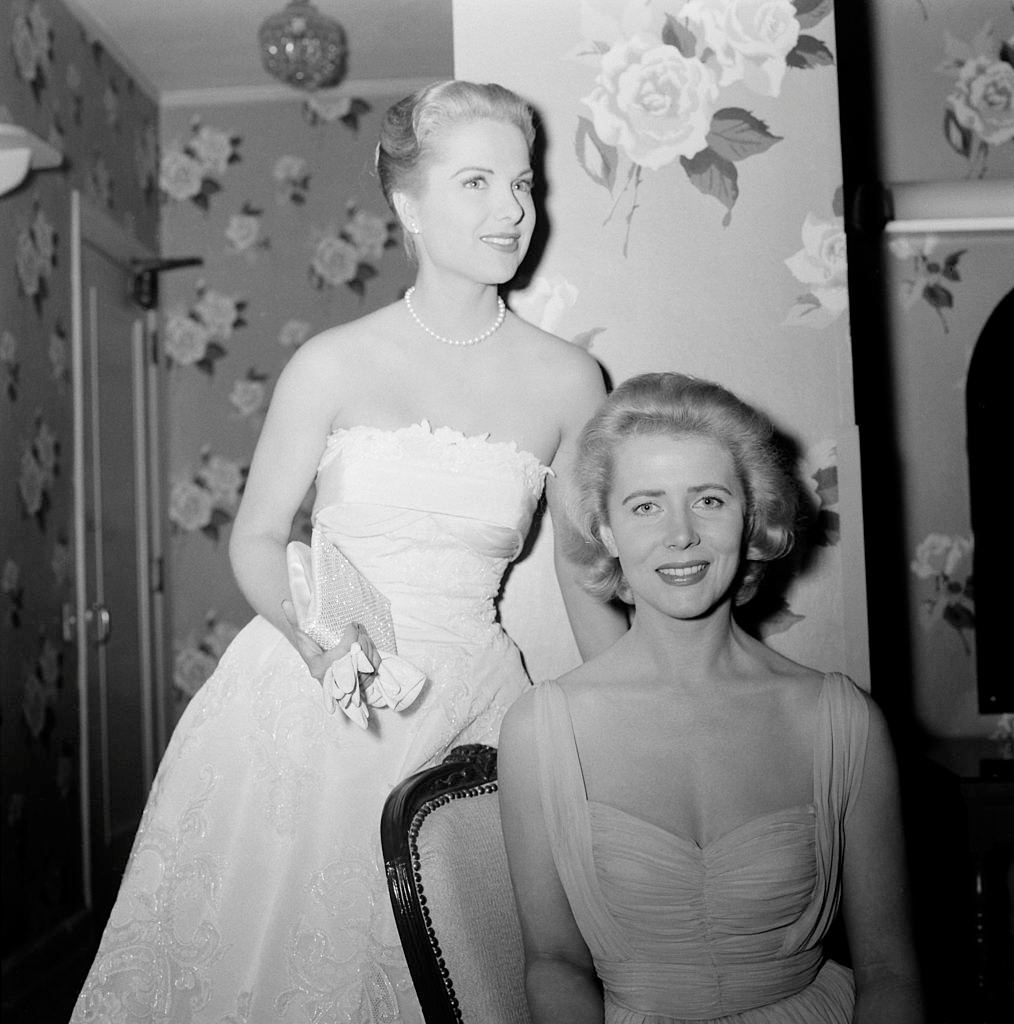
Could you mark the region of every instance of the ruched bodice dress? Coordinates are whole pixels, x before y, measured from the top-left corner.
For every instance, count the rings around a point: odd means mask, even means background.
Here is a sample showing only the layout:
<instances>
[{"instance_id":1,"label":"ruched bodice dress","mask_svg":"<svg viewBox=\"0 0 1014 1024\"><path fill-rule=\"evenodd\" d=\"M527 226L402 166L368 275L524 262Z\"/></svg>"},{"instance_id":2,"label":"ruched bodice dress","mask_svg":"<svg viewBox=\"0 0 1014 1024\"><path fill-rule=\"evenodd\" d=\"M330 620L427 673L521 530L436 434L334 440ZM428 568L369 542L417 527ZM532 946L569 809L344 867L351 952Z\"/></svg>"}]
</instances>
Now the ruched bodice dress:
<instances>
[{"instance_id":1,"label":"ruched bodice dress","mask_svg":"<svg viewBox=\"0 0 1014 1024\"><path fill-rule=\"evenodd\" d=\"M329 439L319 465L313 523L390 602L399 654L427 674L417 701L403 711L373 708L365 731L342 715L325 712L320 686L283 635L258 616L237 637L180 719L153 785L120 892L72 1021L161 1021L229 1024L418 1021L420 1016L391 915L379 846L379 818L384 799L397 781L422 766L439 761L453 744L496 741L504 711L529 684L517 650L497 622L495 602L507 563L519 553L548 472L534 456L514 446L422 423L391 431L366 426L336 431Z\"/></svg>"},{"instance_id":2,"label":"ruched bodice dress","mask_svg":"<svg viewBox=\"0 0 1014 1024\"><path fill-rule=\"evenodd\" d=\"M839 906L844 825L861 783L869 715L863 698L849 678L829 673L822 684L814 745L812 802L754 818L703 846L610 806L587 799L578 751L564 690L555 682L541 684L535 692L536 745L543 807L557 868L577 923L590 950L605 992L606 1024L681 1024L688 1021L715 1021L742 1024L848 1024L855 1000L851 971L824 957L821 944Z\"/></svg>"}]
</instances>

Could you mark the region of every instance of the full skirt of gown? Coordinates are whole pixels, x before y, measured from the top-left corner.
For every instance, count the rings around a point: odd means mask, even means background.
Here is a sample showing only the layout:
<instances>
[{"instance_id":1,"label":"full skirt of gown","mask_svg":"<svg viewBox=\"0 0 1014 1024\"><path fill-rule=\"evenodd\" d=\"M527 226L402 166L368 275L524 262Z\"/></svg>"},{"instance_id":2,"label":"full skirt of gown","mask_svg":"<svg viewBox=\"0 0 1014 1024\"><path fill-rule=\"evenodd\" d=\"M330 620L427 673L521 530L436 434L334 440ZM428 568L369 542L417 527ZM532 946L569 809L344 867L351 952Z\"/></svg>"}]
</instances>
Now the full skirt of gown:
<instances>
[{"instance_id":1,"label":"full skirt of gown","mask_svg":"<svg viewBox=\"0 0 1014 1024\"><path fill-rule=\"evenodd\" d=\"M421 1020L391 912L379 843L380 808L395 783L463 742L495 743L505 710L529 685L518 651L497 623L494 603L506 565L519 551L548 472L533 455L509 445L422 423L391 432L362 426L332 434L318 470L314 524L390 602L399 653L428 678L417 701L403 711L372 708L367 730L324 708L320 685L282 634L258 616L235 638L212 676L191 701L174 732L153 784L119 893L71 1022L190 1022L204 1024L251 1024L265 1022L376 1024Z\"/></svg>"}]
</instances>

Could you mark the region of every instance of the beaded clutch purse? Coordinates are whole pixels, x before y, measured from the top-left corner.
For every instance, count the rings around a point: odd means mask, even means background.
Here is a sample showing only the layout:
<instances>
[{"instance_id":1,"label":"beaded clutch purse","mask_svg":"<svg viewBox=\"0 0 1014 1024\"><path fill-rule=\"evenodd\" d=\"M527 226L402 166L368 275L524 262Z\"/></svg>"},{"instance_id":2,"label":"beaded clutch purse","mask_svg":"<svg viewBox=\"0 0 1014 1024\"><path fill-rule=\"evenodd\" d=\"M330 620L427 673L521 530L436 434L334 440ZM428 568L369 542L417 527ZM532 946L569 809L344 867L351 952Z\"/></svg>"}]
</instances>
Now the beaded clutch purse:
<instances>
[{"instance_id":1,"label":"beaded clutch purse","mask_svg":"<svg viewBox=\"0 0 1014 1024\"><path fill-rule=\"evenodd\" d=\"M290 542L286 549L290 590L300 628L325 651L336 646L345 628L352 623L359 623L368 634L379 652L392 655L397 652L390 602L360 573L336 546L315 529L310 546L300 542Z\"/></svg>"}]
</instances>

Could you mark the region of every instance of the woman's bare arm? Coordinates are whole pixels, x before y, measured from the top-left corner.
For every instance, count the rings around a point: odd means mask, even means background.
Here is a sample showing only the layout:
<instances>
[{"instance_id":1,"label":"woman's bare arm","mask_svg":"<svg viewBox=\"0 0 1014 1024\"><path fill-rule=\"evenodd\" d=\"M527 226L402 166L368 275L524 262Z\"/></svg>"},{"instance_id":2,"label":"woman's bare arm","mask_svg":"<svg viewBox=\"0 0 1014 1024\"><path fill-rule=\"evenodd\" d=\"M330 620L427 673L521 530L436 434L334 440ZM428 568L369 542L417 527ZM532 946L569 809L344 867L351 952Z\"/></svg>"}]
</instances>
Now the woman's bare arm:
<instances>
[{"instance_id":1,"label":"woman's bare arm","mask_svg":"<svg viewBox=\"0 0 1014 1024\"><path fill-rule=\"evenodd\" d=\"M843 880L843 911L856 985L855 1024L921 1024L924 1020L924 1008L910 921L902 826L895 758L884 717L874 703L869 700L870 724L865 765L859 796L846 823Z\"/></svg>"},{"instance_id":2,"label":"woman's bare arm","mask_svg":"<svg viewBox=\"0 0 1014 1024\"><path fill-rule=\"evenodd\" d=\"M625 610L615 604L603 602L589 594L581 585L580 578L586 566L581 557L582 542L573 524L576 497L573 480L574 465L578 452L579 435L585 424L598 407L605 395L601 371L597 364L582 351L575 349L565 374L570 388L562 403L561 440L552 465L553 475L547 482L547 501L553 525L555 568L568 617L582 659L586 661L608 648L627 631L628 622Z\"/></svg>"},{"instance_id":3,"label":"woman's bare arm","mask_svg":"<svg viewBox=\"0 0 1014 1024\"><path fill-rule=\"evenodd\" d=\"M335 361L325 336L318 336L296 352L284 369L276 385L256 449L230 539L230 559L238 585L252 608L297 643L282 608L282 603L290 598L285 552L295 514L311 486L335 415Z\"/></svg>"},{"instance_id":4,"label":"woman's bare arm","mask_svg":"<svg viewBox=\"0 0 1014 1024\"><path fill-rule=\"evenodd\" d=\"M526 992L534 1024L600 1024L604 1015L603 1001L592 958L575 921L557 872L544 822L536 760L532 755L533 731L533 695L530 691L515 702L504 719L499 742L498 767L500 806L511 877L520 920L526 960L525 973Z\"/></svg>"}]
</instances>

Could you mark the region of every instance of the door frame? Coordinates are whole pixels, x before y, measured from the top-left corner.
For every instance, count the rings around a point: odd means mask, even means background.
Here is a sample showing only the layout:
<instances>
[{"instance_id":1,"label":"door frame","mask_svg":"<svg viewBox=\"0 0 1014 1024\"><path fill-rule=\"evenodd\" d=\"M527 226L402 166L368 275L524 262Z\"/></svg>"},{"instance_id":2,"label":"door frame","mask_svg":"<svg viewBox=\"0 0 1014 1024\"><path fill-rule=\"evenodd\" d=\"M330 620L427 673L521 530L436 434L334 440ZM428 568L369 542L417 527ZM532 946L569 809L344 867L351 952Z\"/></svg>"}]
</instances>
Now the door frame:
<instances>
[{"instance_id":1,"label":"door frame","mask_svg":"<svg viewBox=\"0 0 1014 1024\"><path fill-rule=\"evenodd\" d=\"M89 701L88 654L90 609L88 605L87 523L86 411L85 357L87 334L83 249L86 245L98 250L115 262L129 268L131 260L151 260L155 254L78 190L71 190L71 362L72 366L74 591L73 618L69 632L75 642L80 741L78 762L84 907L91 911L94 901L92 742ZM162 469L160 418L162 406L162 381L156 349L157 312L138 307L132 342L136 354L133 384L134 409L134 469L139 482L135 512L138 543L138 589L140 631L150 650L141 660L143 774L146 789L153 780L157 756L165 747L167 722L166 604L163 589L164 542ZM105 790L108 779L97 780Z\"/></svg>"}]
</instances>

